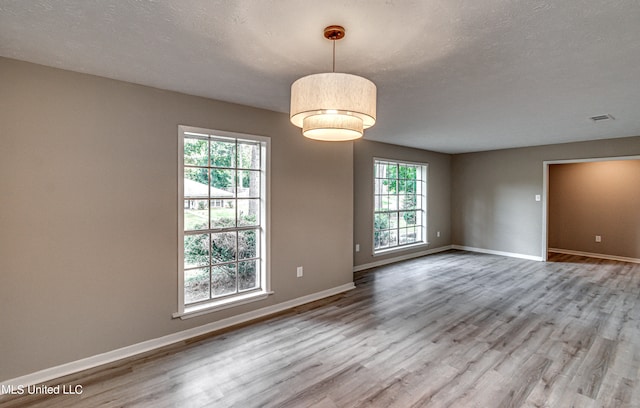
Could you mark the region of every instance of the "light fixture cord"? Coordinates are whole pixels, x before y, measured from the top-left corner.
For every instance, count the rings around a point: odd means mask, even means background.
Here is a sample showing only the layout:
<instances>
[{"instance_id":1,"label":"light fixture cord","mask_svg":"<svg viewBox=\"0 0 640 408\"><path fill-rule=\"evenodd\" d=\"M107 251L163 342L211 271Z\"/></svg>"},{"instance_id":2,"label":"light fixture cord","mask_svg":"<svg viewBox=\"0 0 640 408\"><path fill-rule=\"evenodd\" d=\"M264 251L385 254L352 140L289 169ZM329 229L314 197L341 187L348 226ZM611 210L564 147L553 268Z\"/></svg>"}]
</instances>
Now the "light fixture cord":
<instances>
[{"instance_id":1,"label":"light fixture cord","mask_svg":"<svg viewBox=\"0 0 640 408\"><path fill-rule=\"evenodd\" d=\"M333 59L332 72L335 73L335 50L336 42L335 38L332 40L333 44Z\"/></svg>"}]
</instances>

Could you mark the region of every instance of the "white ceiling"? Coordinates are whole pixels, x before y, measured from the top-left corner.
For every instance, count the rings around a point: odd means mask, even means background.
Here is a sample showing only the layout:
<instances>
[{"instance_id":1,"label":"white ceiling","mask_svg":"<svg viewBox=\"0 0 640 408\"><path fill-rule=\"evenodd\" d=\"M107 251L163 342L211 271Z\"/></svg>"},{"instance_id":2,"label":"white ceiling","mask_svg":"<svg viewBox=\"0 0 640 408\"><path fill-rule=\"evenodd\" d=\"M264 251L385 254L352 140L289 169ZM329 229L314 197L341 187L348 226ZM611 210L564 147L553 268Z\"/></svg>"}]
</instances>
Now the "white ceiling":
<instances>
[{"instance_id":1,"label":"white ceiling","mask_svg":"<svg viewBox=\"0 0 640 408\"><path fill-rule=\"evenodd\" d=\"M347 37L336 44L336 70L362 75L378 85L378 123L364 133L367 139L451 153L640 135L640 2L636 0L322 0L0 0L0 56L288 113L290 84L300 76L331 70L331 42L321 36L325 26L337 23L346 27ZM595 123L588 117L609 113L617 119Z\"/></svg>"}]
</instances>

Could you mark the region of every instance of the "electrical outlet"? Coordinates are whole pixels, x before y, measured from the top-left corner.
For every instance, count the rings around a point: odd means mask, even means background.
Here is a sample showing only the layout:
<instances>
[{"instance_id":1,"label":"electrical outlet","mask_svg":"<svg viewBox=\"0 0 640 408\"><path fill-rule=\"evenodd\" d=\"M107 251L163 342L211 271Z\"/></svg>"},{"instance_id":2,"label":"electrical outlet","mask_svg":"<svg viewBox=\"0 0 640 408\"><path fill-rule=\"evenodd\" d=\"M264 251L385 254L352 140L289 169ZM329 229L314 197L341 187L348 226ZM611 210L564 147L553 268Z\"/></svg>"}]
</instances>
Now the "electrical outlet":
<instances>
[{"instance_id":1,"label":"electrical outlet","mask_svg":"<svg viewBox=\"0 0 640 408\"><path fill-rule=\"evenodd\" d=\"M304 267L300 266L298 267L297 268L297 277L302 277L303 275L303 268Z\"/></svg>"},{"instance_id":2,"label":"electrical outlet","mask_svg":"<svg viewBox=\"0 0 640 408\"><path fill-rule=\"evenodd\" d=\"M359 252L360 250L360 246L359 244L355 244L355 252Z\"/></svg>"},{"instance_id":3,"label":"electrical outlet","mask_svg":"<svg viewBox=\"0 0 640 408\"><path fill-rule=\"evenodd\" d=\"M436 237L440 237L441 236L441 232L439 231L436 232Z\"/></svg>"},{"instance_id":4,"label":"electrical outlet","mask_svg":"<svg viewBox=\"0 0 640 408\"><path fill-rule=\"evenodd\" d=\"M535 196L535 201L539 202L540 200L541 202L541 195L537 194Z\"/></svg>"},{"instance_id":5,"label":"electrical outlet","mask_svg":"<svg viewBox=\"0 0 640 408\"><path fill-rule=\"evenodd\" d=\"M595 242L599 243L602 242L602 237L600 235L596 235L595 238Z\"/></svg>"}]
</instances>

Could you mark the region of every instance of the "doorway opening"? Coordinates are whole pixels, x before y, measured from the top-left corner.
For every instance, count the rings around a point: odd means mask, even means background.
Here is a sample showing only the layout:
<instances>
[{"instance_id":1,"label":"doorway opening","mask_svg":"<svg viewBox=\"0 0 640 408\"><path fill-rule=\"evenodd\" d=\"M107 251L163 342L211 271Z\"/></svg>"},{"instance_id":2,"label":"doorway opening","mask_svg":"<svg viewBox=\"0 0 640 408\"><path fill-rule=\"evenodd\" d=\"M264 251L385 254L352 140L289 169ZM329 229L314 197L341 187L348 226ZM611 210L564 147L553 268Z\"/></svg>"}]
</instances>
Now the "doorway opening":
<instances>
[{"instance_id":1,"label":"doorway opening","mask_svg":"<svg viewBox=\"0 0 640 408\"><path fill-rule=\"evenodd\" d=\"M633 262L640 262L640 156L622 156L597 158L543 161L543 174L542 259L547 262L550 253L562 253Z\"/></svg>"}]
</instances>

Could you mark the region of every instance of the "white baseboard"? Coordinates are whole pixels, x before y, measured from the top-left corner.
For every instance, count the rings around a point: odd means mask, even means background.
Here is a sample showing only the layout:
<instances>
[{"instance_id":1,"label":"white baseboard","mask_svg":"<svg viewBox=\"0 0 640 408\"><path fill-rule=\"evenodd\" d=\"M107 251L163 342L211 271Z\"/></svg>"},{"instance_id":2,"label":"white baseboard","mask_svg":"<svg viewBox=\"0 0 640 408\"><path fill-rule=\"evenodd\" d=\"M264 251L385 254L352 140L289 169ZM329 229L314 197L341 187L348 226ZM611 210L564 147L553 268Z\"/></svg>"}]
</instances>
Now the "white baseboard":
<instances>
[{"instance_id":1,"label":"white baseboard","mask_svg":"<svg viewBox=\"0 0 640 408\"><path fill-rule=\"evenodd\" d=\"M456 245L452 245L452 249L460 250L497 255L516 258L538 261L543 261L543 258L540 256L536 256L516 253L499 251L491 250L487 249L464 246Z\"/></svg>"},{"instance_id":2,"label":"white baseboard","mask_svg":"<svg viewBox=\"0 0 640 408\"><path fill-rule=\"evenodd\" d=\"M196 337L256 319L268 316L298 306L351 290L355 288L354 282L336 287L245 313L200 326L128 346L79 360L46 369L20 377L1 382L0 386L26 386L38 384L75 373L136 355Z\"/></svg>"},{"instance_id":3,"label":"white baseboard","mask_svg":"<svg viewBox=\"0 0 640 408\"><path fill-rule=\"evenodd\" d=\"M353 268L353 272L357 272L363 270L385 265L401 261L423 256L445 251L452 249L451 245L435 248L394 257L381 260L365 264L356 266Z\"/></svg>"},{"instance_id":4,"label":"white baseboard","mask_svg":"<svg viewBox=\"0 0 640 408\"><path fill-rule=\"evenodd\" d=\"M548 250L549 252L587 257L618 261L634 263L640 263L640 259L636 258L618 256L595 253L584 252L580 251L571 250L555 248L549 248Z\"/></svg>"}]
</instances>

